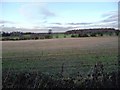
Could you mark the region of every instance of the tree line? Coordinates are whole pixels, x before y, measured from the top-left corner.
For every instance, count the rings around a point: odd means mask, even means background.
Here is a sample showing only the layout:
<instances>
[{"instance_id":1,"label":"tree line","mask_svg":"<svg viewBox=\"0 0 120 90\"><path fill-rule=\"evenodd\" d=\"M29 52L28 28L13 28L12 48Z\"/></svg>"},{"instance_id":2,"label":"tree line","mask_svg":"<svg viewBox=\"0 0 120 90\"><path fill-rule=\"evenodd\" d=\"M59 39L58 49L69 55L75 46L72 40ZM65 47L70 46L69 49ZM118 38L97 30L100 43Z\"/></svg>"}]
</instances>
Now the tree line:
<instances>
[{"instance_id":1,"label":"tree line","mask_svg":"<svg viewBox=\"0 0 120 90\"><path fill-rule=\"evenodd\" d=\"M120 32L120 30L112 28L99 28L95 29L83 29L71 30L64 33L68 34L72 34L72 37L89 37L89 36L93 37L100 36L107 35L111 36L114 35L118 36Z\"/></svg>"},{"instance_id":2,"label":"tree line","mask_svg":"<svg viewBox=\"0 0 120 90\"><path fill-rule=\"evenodd\" d=\"M69 36L73 38L74 37L94 37L106 35L113 36L111 35L116 35L116 36L120 35L120 31L119 29L109 28L98 28L96 29L84 29L70 30L63 33L53 33L51 29L49 29L47 33L40 33L26 32L4 32L4 31L0 33L1 38L2 36L1 40L5 41L6 40L30 40L45 39L52 39L55 34L57 36L54 38L59 38L60 34L63 34L63 38L66 38L66 36L71 35Z\"/></svg>"}]
</instances>

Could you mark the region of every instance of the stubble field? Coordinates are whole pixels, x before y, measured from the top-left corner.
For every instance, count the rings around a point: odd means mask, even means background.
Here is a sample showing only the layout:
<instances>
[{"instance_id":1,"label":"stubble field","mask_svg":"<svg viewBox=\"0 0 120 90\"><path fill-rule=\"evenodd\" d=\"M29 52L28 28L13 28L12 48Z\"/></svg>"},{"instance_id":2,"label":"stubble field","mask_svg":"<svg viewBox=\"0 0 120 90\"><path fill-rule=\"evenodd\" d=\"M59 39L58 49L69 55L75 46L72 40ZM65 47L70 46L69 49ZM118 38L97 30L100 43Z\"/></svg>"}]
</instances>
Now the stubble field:
<instances>
[{"instance_id":1,"label":"stubble field","mask_svg":"<svg viewBox=\"0 0 120 90\"><path fill-rule=\"evenodd\" d=\"M112 36L114 37L105 36L104 37L100 37L72 38L56 39L36 40L15 41L3 41L2 44L2 68L3 72L5 72L9 70L12 71L18 72L23 71L21 72L30 71L39 71L48 74L55 74L60 73L63 67L64 71L65 76L71 75L72 76L78 72L79 72L83 75L86 75L86 73L89 73L91 69L92 69L96 62L100 61L103 63L105 70L105 72L109 72L115 70L117 70L117 66L118 48L118 37Z\"/></svg>"}]
</instances>

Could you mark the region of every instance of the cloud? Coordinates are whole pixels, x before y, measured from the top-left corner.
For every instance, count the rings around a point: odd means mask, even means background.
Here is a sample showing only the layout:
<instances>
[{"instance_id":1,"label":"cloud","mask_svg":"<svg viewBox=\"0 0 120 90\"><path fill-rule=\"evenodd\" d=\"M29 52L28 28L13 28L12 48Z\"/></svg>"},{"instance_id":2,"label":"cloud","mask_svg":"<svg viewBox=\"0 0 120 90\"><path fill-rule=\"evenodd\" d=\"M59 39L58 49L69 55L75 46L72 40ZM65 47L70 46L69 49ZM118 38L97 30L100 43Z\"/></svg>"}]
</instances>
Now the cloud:
<instances>
[{"instance_id":1,"label":"cloud","mask_svg":"<svg viewBox=\"0 0 120 90\"><path fill-rule=\"evenodd\" d=\"M108 11L110 12L106 12L102 15L101 16L102 18L112 16L118 13L118 11Z\"/></svg>"},{"instance_id":2,"label":"cloud","mask_svg":"<svg viewBox=\"0 0 120 90\"><path fill-rule=\"evenodd\" d=\"M93 23L67 23L67 25L88 25Z\"/></svg>"},{"instance_id":3,"label":"cloud","mask_svg":"<svg viewBox=\"0 0 120 90\"><path fill-rule=\"evenodd\" d=\"M55 22L57 23L51 23L49 24L61 25L63 24L61 23Z\"/></svg>"},{"instance_id":4,"label":"cloud","mask_svg":"<svg viewBox=\"0 0 120 90\"><path fill-rule=\"evenodd\" d=\"M112 11L105 13L101 16L105 19L103 20L100 21L102 22L106 22L104 23L111 22L118 22L118 11Z\"/></svg>"},{"instance_id":5,"label":"cloud","mask_svg":"<svg viewBox=\"0 0 120 90\"><path fill-rule=\"evenodd\" d=\"M118 28L118 12L116 11L111 11L106 13L105 13L102 15L101 16L103 19L99 21L93 22L87 26L85 27L88 28Z\"/></svg>"},{"instance_id":6,"label":"cloud","mask_svg":"<svg viewBox=\"0 0 120 90\"><path fill-rule=\"evenodd\" d=\"M64 25L68 27L66 28L61 26L61 24L57 23L59 24L55 23L57 24L55 25L59 25L52 28L56 30L57 30L58 27L58 30L65 29L63 30L70 29L74 29L89 28L118 28L118 11L111 11L106 13L105 13L102 15L101 16L103 19L99 21L93 22L80 22L74 23L76 22L65 23Z\"/></svg>"},{"instance_id":7,"label":"cloud","mask_svg":"<svg viewBox=\"0 0 120 90\"><path fill-rule=\"evenodd\" d=\"M29 3L22 5L19 10L20 14L27 20L30 21L31 19L32 23L34 20L35 22L38 21L47 22L47 19L53 17L57 16L56 15L55 13L47 8L47 4L45 3Z\"/></svg>"},{"instance_id":8,"label":"cloud","mask_svg":"<svg viewBox=\"0 0 120 90\"><path fill-rule=\"evenodd\" d=\"M100 24L107 27L118 28L118 12L116 11L112 11L107 13L106 13L102 15L104 19L104 20L99 21Z\"/></svg>"},{"instance_id":9,"label":"cloud","mask_svg":"<svg viewBox=\"0 0 120 90\"><path fill-rule=\"evenodd\" d=\"M117 11L111 11L103 14L103 15L101 15L102 16L102 20L99 21L96 21L96 22L68 22L68 23L62 23L62 22L53 22L53 23L50 23L50 22L48 24L47 19L52 17L55 17L57 15L51 11L47 9L47 7L42 7L38 5L38 6L34 7L34 9L28 10L27 14L29 15L29 14L31 14L29 18L32 17L34 18L35 17L35 19L40 20L33 24L31 24L31 26L32 28L29 27L29 28L26 28L24 27L24 28L17 28L17 26L16 27L14 23L16 23L11 21L3 21L3 20L0 20L0 24L2 25L2 24L5 24L5 23L8 24L8 23L11 25L11 24L14 24L14 25L11 26L15 26L15 27L9 27L6 25L7 27L4 26L4 27L1 26L3 31L4 30L4 31L8 31L9 33L10 31L21 31L21 32L48 32L49 29L52 29L53 30L53 32L64 32L69 30L73 30L73 29L83 29L83 28L118 28L118 12ZM36 9L37 8L37 10L35 11L34 9ZM26 25L23 24L25 27ZM36 14L37 14L37 17L36 17ZM28 16L25 16L27 18ZM38 9L37 7L39 7ZM33 12L35 12L34 14ZM38 15L37 13L39 13ZM31 7L32 8L33 6ZM27 9L24 12L27 10ZM41 18L39 19L39 18ZM34 10L34 11L33 10ZM36 21L36 20L35 21ZM47 24L46 23L47 23ZM34 27L33 26L34 26Z\"/></svg>"},{"instance_id":10,"label":"cloud","mask_svg":"<svg viewBox=\"0 0 120 90\"><path fill-rule=\"evenodd\" d=\"M13 31L17 32L15 31L24 32L32 32L39 33L42 32L40 33L47 32L48 32L49 29L45 28L35 29L23 28L10 27L4 27L0 26L0 29L5 32L15 32Z\"/></svg>"},{"instance_id":11,"label":"cloud","mask_svg":"<svg viewBox=\"0 0 120 90\"><path fill-rule=\"evenodd\" d=\"M6 27L0 26L0 29L3 31L8 32L17 31L17 28L15 27Z\"/></svg>"},{"instance_id":12,"label":"cloud","mask_svg":"<svg viewBox=\"0 0 120 90\"><path fill-rule=\"evenodd\" d=\"M111 22L118 22L118 17L117 13L115 13L111 15L106 16L108 17L101 21L102 22L106 22L104 23Z\"/></svg>"},{"instance_id":13,"label":"cloud","mask_svg":"<svg viewBox=\"0 0 120 90\"><path fill-rule=\"evenodd\" d=\"M44 17L44 18L53 17L57 15L51 11L50 10L46 8L42 8L41 13Z\"/></svg>"},{"instance_id":14,"label":"cloud","mask_svg":"<svg viewBox=\"0 0 120 90\"><path fill-rule=\"evenodd\" d=\"M3 20L0 20L0 24L15 24L15 22Z\"/></svg>"},{"instance_id":15,"label":"cloud","mask_svg":"<svg viewBox=\"0 0 120 90\"><path fill-rule=\"evenodd\" d=\"M46 27L52 29L54 33L55 32L63 32L74 29L75 28L79 28L75 26L65 26L67 27L59 26L52 26L50 27Z\"/></svg>"}]
</instances>

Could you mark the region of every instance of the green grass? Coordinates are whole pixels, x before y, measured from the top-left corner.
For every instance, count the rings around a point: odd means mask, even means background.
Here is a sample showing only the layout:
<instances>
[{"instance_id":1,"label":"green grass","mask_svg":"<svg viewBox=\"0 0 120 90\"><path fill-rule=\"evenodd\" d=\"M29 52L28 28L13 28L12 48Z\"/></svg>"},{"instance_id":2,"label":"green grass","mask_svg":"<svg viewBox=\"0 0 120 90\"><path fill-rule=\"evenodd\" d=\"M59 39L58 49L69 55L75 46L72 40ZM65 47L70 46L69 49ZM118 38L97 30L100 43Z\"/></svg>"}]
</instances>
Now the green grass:
<instances>
[{"instance_id":1,"label":"green grass","mask_svg":"<svg viewBox=\"0 0 120 90\"><path fill-rule=\"evenodd\" d=\"M6 37L1 37L1 39L9 38L10 39L19 39L21 37L17 36L10 36Z\"/></svg>"},{"instance_id":2,"label":"green grass","mask_svg":"<svg viewBox=\"0 0 120 90\"><path fill-rule=\"evenodd\" d=\"M102 61L105 66L106 70L104 71L109 71L114 70L116 69L117 59L117 53L113 51L113 53L106 52L102 50L102 52L94 51L94 53L90 53L86 51L77 51L76 53L72 53L69 51L64 53L64 51L62 52L58 52L55 54L51 52L51 53L46 51L37 53L35 51L35 53L33 52L28 54L22 53L17 56L17 54L16 52L12 54L6 54L8 57L7 57L3 58L3 70L6 69L10 68L14 70L27 70L25 71L32 70L37 70L43 72L48 72L54 74L55 74L61 71L61 68L63 63L65 64L64 67L65 71L70 74L77 73L78 71L84 74L88 72L93 65L98 61ZM9 57L10 55L12 57ZM4 55L2 56L4 57Z\"/></svg>"},{"instance_id":3,"label":"green grass","mask_svg":"<svg viewBox=\"0 0 120 90\"><path fill-rule=\"evenodd\" d=\"M71 34L66 35L68 34L53 34L53 38L70 38L71 36Z\"/></svg>"},{"instance_id":4,"label":"green grass","mask_svg":"<svg viewBox=\"0 0 120 90\"><path fill-rule=\"evenodd\" d=\"M68 34L54 34L52 35L54 40L54 38L64 38L67 37L65 38L70 38L71 36L71 34L66 35ZM10 36L6 37L1 37L2 40L2 38L5 39L3 38L15 39L19 39L21 37L17 36ZM30 35L23 35L24 38L30 38ZM65 36L66 37L64 37L64 36Z\"/></svg>"}]
</instances>

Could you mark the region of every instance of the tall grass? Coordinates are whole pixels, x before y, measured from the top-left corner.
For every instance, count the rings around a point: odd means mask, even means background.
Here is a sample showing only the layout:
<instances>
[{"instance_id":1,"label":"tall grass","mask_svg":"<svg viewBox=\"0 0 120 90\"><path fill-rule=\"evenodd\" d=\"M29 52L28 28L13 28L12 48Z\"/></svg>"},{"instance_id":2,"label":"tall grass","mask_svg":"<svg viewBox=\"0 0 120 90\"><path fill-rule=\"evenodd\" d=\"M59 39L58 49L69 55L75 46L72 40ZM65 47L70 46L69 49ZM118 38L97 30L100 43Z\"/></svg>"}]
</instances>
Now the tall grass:
<instances>
[{"instance_id":1,"label":"tall grass","mask_svg":"<svg viewBox=\"0 0 120 90\"><path fill-rule=\"evenodd\" d=\"M37 71L27 72L16 72L11 70L11 71L9 70L5 72L4 70L3 75L2 81L3 87L3 89L8 88L34 88L32 89L39 88L68 88L72 89L83 88L119 88L117 78L118 80L118 73L113 71L108 73L109 72L104 72L104 66L102 62L97 62L88 73L86 76L84 76L79 72L74 76L76 77L66 76L65 71L66 68L64 62L61 66L61 70L60 73L56 74L57 75L57 79L56 76L48 74L43 74L43 73L36 70Z\"/></svg>"}]
</instances>

